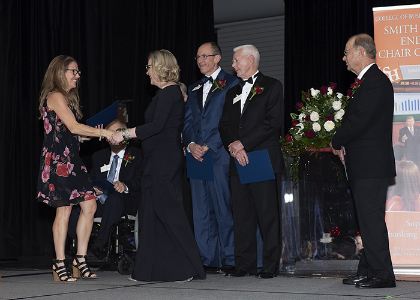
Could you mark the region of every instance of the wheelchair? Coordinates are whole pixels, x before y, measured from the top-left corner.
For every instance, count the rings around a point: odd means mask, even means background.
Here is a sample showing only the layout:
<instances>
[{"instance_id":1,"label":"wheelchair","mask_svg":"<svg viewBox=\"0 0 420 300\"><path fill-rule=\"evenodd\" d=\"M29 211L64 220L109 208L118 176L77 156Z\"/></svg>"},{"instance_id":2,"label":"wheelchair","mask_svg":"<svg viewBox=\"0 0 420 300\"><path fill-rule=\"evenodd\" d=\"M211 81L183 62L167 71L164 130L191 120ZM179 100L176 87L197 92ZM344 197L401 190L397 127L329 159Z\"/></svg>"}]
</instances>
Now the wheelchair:
<instances>
[{"instance_id":1,"label":"wheelchair","mask_svg":"<svg viewBox=\"0 0 420 300\"><path fill-rule=\"evenodd\" d=\"M118 272L122 275L128 275L132 273L134 266L134 261L137 249L138 239L138 231L137 233L138 223L137 216L125 215L115 224L111 228L108 237L108 241L104 248L105 255L103 259L99 260L88 259L88 263L93 267L98 267L102 269L107 265L112 269L114 269L116 265ZM89 244L93 244L95 238L99 230L102 218L94 218L94 220L91 238Z\"/></svg>"}]
</instances>

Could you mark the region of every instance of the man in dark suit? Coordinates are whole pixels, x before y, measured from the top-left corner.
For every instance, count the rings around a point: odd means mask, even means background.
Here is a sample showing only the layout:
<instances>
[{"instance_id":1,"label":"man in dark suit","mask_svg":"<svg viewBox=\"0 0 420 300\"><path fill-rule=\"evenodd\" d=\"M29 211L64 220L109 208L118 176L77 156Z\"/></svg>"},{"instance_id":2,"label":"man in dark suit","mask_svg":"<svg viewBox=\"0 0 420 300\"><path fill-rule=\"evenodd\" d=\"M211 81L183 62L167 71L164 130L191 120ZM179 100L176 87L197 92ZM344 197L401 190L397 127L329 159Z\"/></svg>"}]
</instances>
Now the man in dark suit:
<instances>
[{"instance_id":1,"label":"man in dark suit","mask_svg":"<svg viewBox=\"0 0 420 300\"><path fill-rule=\"evenodd\" d=\"M110 148L103 149L93 154L93 160L92 169L90 173L91 180L102 179L106 179L111 171L114 158L117 163L116 171L113 180L115 191L105 198L101 191L95 188L96 193L99 197L95 217L102 217L101 225L95 241L90 250L88 258L92 258L92 254L101 260L102 256L102 250L108 239L109 231L112 225L118 222L121 217L126 214L136 215L141 199L141 191L140 191L142 172L142 155L141 150L135 147L130 147L123 142L118 145L114 145L110 143ZM126 126L116 119L105 128L116 131L121 128L126 129Z\"/></svg>"},{"instance_id":2,"label":"man in dark suit","mask_svg":"<svg viewBox=\"0 0 420 300\"><path fill-rule=\"evenodd\" d=\"M261 278L272 278L277 273L280 259L280 244L281 234L279 218L280 207L278 202L277 181L279 176L283 169L283 160L279 140L284 118L284 107L282 85L280 81L263 75L258 69L260 56L258 51L253 45L243 45L234 49L233 62L232 66L241 79L239 84L227 92L222 116L219 125L220 134L224 145L231 155L230 164L230 176L232 195L235 242L235 259L236 267L233 276L240 277L248 274L256 274L257 266L257 242L255 233L258 224L259 224L263 241L263 265L262 270L257 276ZM243 166L248 163L248 151L268 150L272 166L277 179L253 183L241 184L234 158Z\"/></svg>"},{"instance_id":3,"label":"man in dark suit","mask_svg":"<svg viewBox=\"0 0 420 300\"><path fill-rule=\"evenodd\" d=\"M214 41L200 46L197 52L196 60L201 73L205 75L203 79L189 86L186 107L183 137L188 154L198 161L203 161L204 153L211 153L214 175L213 180L190 179L193 210L194 232L204 267L207 272L217 272L221 265L224 272L231 272L234 267L234 242L232 212L230 205L229 172L229 155L223 146L218 129L218 125L222 112L226 93L228 89L238 83L238 79L222 70L219 66L221 55L220 47Z\"/></svg>"},{"instance_id":4,"label":"man in dark suit","mask_svg":"<svg viewBox=\"0 0 420 300\"><path fill-rule=\"evenodd\" d=\"M388 234L385 219L385 205L389 178L396 176L394 156L392 144L392 137L394 94L392 85L388 78L375 64L376 47L372 38L366 34L359 34L350 38L346 45L343 59L346 63L348 70L356 74L362 83L354 89L343 119L342 124L333 137L331 145L337 155L344 161L343 153L345 153L345 163L357 214L360 232L364 247L364 252L359 261L357 275L344 279L342 283L355 285L360 288L371 288L396 287L395 280L389 249Z\"/></svg>"},{"instance_id":5,"label":"man in dark suit","mask_svg":"<svg viewBox=\"0 0 420 300\"><path fill-rule=\"evenodd\" d=\"M413 116L407 116L406 121L406 126L399 130L399 142L403 143L405 148L405 155L407 159L416 163L419 167L420 157L420 153L419 149L420 145L420 127L414 125L415 121Z\"/></svg>"}]
</instances>

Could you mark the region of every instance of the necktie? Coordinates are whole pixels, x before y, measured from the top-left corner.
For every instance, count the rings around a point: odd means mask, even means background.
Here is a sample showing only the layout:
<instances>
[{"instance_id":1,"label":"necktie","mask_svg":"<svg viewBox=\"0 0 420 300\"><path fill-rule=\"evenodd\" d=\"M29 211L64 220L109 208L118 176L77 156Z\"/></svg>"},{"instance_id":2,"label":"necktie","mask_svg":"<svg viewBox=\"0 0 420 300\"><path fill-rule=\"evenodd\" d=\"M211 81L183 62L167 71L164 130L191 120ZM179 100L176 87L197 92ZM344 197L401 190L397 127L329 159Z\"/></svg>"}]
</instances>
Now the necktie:
<instances>
[{"instance_id":1,"label":"necktie","mask_svg":"<svg viewBox=\"0 0 420 300\"><path fill-rule=\"evenodd\" d=\"M113 158L109 172L107 178L108 181L112 183L114 182L118 161L119 156L116 153ZM98 197L100 202L103 204L104 204L108 196L108 195L103 194Z\"/></svg>"},{"instance_id":2,"label":"necktie","mask_svg":"<svg viewBox=\"0 0 420 300\"><path fill-rule=\"evenodd\" d=\"M252 86L253 82L253 78L251 77L246 80L243 80L239 81L239 85L240 85L242 89L243 87L247 82L251 84Z\"/></svg>"},{"instance_id":3,"label":"necktie","mask_svg":"<svg viewBox=\"0 0 420 300\"><path fill-rule=\"evenodd\" d=\"M414 134L413 127L410 127L410 132L414 137Z\"/></svg>"},{"instance_id":4,"label":"necktie","mask_svg":"<svg viewBox=\"0 0 420 300\"><path fill-rule=\"evenodd\" d=\"M113 158L112 164L111 165L110 170L108 174L107 180L112 183L114 182L114 179L118 163L118 159L119 157L116 153Z\"/></svg>"}]
</instances>

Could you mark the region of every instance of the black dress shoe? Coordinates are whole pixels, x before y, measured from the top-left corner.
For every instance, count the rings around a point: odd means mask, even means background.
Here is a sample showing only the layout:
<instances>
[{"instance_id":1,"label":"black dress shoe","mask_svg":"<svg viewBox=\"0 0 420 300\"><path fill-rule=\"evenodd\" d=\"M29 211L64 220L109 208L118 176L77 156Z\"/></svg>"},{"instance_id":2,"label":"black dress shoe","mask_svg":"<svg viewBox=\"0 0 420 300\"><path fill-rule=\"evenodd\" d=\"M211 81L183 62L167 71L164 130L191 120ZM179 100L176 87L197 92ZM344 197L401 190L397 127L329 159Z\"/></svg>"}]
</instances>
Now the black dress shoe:
<instances>
[{"instance_id":1,"label":"black dress shoe","mask_svg":"<svg viewBox=\"0 0 420 300\"><path fill-rule=\"evenodd\" d=\"M203 266L206 274L218 274L220 270L220 268L216 267Z\"/></svg>"},{"instance_id":2,"label":"black dress shoe","mask_svg":"<svg viewBox=\"0 0 420 300\"><path fill-rule=\"evenodd\" d=\"M243 277L247 275L247 272L240 269L235 269L235 271L231 273L225 275L229 276L238 277Z\"/></svg>"},{"instance_id":3,"label":"black dress shoe","mask_svg":"<svg viewBox=\"0 0 420 300\"><path fill-rule=\"evenodd\" d=\"M353 276L343 279L342 283L345 284L352 285L356 285L357 283L369 280L367 276L362 276L356 275L354 276Z\"/></svg>"},{"instance_id":4,"label":"black dress shoe","mask_svg":"<svg viewBox=\"0 0 420 300\"><path fill-rule=\"evenodd\" d=\"M224 265L221 267L221 271L225 273L225 275L229 274L233 272L234 272L235 268L235 266L229 265Z\"/></svg>"},{"instance_id":5,"label":"black dress shoe","mask_svg":"<svg viewBox=\"0 0 420 300\"><path fill-rule=\"evenodd\" d=\"M360 282L356 284L356 287L361 288L391 288L396 287L396 281L394 280L383 279L377 278L372 278L367 281Z\"/></svg>"},{"instance_id":6,"label":"black dress shoe","mask_svg":"<svg viewBox=\"0 0 420 300\"><path fill-rule=\"evenodd\" d=\"M271 278L275 277L276 275L277 274L262 271L262 272L259 273L255 275L255 277L264 279Z\"/></svg>"}]
</instances>

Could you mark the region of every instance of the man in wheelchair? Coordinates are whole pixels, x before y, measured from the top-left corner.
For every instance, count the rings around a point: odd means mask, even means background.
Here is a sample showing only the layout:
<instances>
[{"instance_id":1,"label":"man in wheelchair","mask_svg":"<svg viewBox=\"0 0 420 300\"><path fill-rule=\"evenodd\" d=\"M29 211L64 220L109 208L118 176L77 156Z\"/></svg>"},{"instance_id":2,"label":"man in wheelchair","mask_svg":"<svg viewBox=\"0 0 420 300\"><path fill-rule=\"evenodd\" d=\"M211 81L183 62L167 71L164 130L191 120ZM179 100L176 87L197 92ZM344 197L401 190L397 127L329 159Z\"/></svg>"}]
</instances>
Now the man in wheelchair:
<instances>
[{"instance_id":1,"label":"man in wheelchair","mask_svg":"<svg viewBox=\"0 0 420 300\"><path fill-rule=\"evenodd\" d=\"M141 199L142 155L141 150L133 146L129 146L124 141L118 145L112 145L110 142L110 147L98 151L93 154L92 161L92 168L89 174L94 186L98 198L95 218L101 217L102 219L99 226L92 231L94 236L96 230L96 237L92 243L88 252L88 260L94 261L103 259L107 252L103 248L108 242L111 228L125 215L136 215ZM118 120L114 120L105 128L111 130L117 130L126 129L126 126ZM102 190L103 184L97 180L106 180L113 183L114 191L109 192L105 189ZM78 211L74 210L70 219L70 223L74 220L78 220ZM69 234L71 237L71 229L73 226L69 224Z\"/></svg>"}]
</instances>

